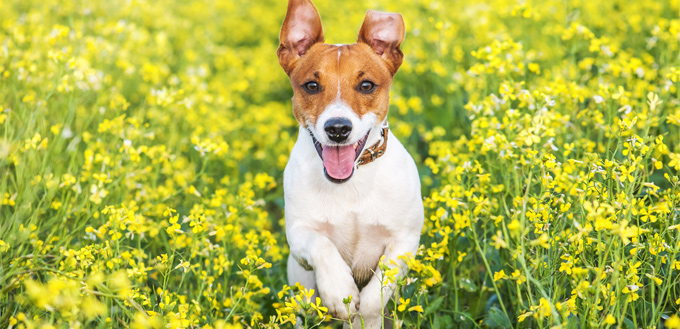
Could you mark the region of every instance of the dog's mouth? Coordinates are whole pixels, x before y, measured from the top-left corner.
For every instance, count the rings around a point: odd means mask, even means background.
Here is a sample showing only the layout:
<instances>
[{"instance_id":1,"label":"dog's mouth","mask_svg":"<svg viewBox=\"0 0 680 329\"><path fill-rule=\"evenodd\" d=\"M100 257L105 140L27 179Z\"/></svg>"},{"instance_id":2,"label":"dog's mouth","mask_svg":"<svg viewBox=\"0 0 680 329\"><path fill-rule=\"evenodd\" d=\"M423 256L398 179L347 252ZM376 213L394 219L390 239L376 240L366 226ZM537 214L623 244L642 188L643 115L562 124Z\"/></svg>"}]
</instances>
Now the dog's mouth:
<instances>
[{"instance_id":1,"label":"dog's mouth","mask_svg":"<svg viewBox=\"0 0 680 329\"><path fill-rule=\"evenodd\" d=\"M360 156L362 152L370 132L370 129L364 137L357 142L353 144L333 146L328 145L324 146L318 141L310 131L314 145L318 153L322 160L326 177L332 182L337 183L341 183L347 181L352 175L354 170L356 159Z\"/></svg>"}]
</instances>

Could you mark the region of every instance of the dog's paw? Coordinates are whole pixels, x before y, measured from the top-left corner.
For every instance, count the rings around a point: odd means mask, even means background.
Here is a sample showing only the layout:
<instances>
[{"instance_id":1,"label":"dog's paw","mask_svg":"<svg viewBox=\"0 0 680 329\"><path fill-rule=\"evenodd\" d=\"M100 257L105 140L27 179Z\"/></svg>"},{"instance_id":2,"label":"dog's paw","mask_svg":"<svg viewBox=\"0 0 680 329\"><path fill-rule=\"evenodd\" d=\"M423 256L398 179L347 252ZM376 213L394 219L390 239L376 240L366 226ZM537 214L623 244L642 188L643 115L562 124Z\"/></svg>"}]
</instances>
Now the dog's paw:
<instances>
[{"instance_id":1,"label":"dog's paw","mask_svg":"<svg viewBox=\"0 0 680 329\"><path fill-rule=\"evenodd\" d=\"M359 310L360 293L350 272L327 270L322 272L317 270L317 284L322 302L328 309L328 313L334 317L344 320L348 320ZM348 299L347 298L352 295L349 305L349 315L347 308L343 301Z\"/></svg>"},{"instance_id":2,"label":"dog's paw","mask_svg":"<svg viewBox=\"0 0 680 329\"><path fill-rule=\"evenodd\" d=\"M360 312L361 316L357 315L352 322L353 328L362 328L362 319L363 321L363 329L382 329L383 320L381 316L365 316ZM387 325L390 321L386 321L386 328L392 328Z\"/></svg>"},{"instance_id":3,"label":"dog's paw","mask_svg":"<svg viewBox=\"0 0 680 329\"><path fill-rule=\"evenodd\" d=\"M382 318L381 313L390 297L390 296L384 294L381 298L380 288L381 290L381 285L377 282L372 281L360 292L361 304L360 314L363 318L367 328L375 327L377 328L381 327L376 325L381 323Z\"/></svg>"}]
</instances>

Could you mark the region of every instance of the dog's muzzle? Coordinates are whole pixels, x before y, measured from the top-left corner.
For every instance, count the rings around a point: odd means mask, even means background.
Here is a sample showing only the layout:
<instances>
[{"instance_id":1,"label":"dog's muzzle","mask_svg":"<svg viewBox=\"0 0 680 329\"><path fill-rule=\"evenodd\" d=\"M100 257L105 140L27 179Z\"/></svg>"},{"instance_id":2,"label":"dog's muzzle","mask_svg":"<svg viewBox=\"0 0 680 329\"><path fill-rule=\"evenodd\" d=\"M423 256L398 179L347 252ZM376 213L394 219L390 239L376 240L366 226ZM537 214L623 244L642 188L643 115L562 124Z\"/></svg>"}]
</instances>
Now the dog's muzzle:
<instances>
[{"instance_id":1,"label":"dog's muzzle","mask_svg":"<svg viewBox=\"0 0 680 329\"><path fill-rule=\"evenodd\" d=\"M357 142L353 144L333 146L328 145L324 146L316 139L311 131L310 132L314 145L323 163L325 176L330 181L336 183L342 183L348 180L352 175L356 165L356 161L360 156L364 148L367 139L370 133L370 129L363 138Z\"/></svg>"}]
</instances>

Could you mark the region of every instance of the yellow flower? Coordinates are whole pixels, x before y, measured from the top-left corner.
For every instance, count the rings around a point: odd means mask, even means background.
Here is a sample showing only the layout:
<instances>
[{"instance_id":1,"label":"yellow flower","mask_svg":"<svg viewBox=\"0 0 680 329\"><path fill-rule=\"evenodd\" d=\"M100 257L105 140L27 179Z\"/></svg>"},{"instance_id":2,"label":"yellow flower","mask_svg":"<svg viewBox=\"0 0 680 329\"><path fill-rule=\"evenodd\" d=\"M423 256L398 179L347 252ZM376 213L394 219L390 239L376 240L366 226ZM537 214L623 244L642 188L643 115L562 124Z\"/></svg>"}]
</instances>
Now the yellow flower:
<instances>
[{"instance_id":1,"label":"yellow flower","mask_svg":"<svg viewBox=\"0 0 680 329\"><path fill-rule=\"evenodd\" d=\"M83 299L81 309L83 313L87 319L91 320L99 316L102 316L106 314L108 309L107 306L100 301L96 298L92 296L88 296Z\"/></svg>"},{"instance_id":2,"label":"yellow flower","mask_svg":"<svg viewBox=\"0 0 680 329\"><path fill-rule=\"evenodd\" d=\"M635 169L635 168L623 165L619 168L621 171L621 175L620 179L623 183L627 180L632 183L636 180L635 179L631 173L636 170Z\"/></svg>"},{"instance_id":3,"label":"yellow flower","mask_svg":"<svg viewBox=\"0 0 680 329\"><path fill-rule=\"evenodd\" d=\"M400 297L399 300L399 302L398 311L403 312L409 304L410 303L410 299L408 299L404 300L404 299Z\"/></svg>"},{"instance_id":4,"label":"yellow flower","mask_svg":"<svg viewBox=\"0 0 680 329\"><path fill-rule=\"evenodd\" d=\"M638 286L634 285L626 285L622 290L623 293L626 294L628 302L632 301L636 301L639 297L639 295L635 292L640 289L639 288Z\"/></svg>"},{"instance_id":5,"label":"yellow flower","mask_svg":"<svg viewBox=\"0 0 680 329\"><path fill-rule=\"evenodd\" d=\"M174 216L169 219L169 223L171 224L166 230L167 233L172 236L177 233L183 233L182 229L181 231L181 226L177 223L178 221L179 216L177 215L175 216Z\"/></svg>"},{"instance_id":6,"label":"yellow flower","mask_svg":"<svg viewBox=\"0 0 680 329\"><path fill-rule=\"evenodd\" d=\"M109 280L111 289L117 292L120 297L124 299L130 296L131 292L131 284L126 272L121 270L116 272L111 276Z\"/></svg>"},{"instance_id":7,"label":"yellow flower","mask_svg":"<svg viewBox=\"0 0 680 329\"><path fill-rule=\"evenodd\" d=\"M517 219L513 219L507 226L508 229L512 231L518 231L520 228L520 224L518 220Z\"/></svg>"},{"instance_id":8,"label":"yellow flower","mask_svg":"<svg viewBox=\"0 0 680 329\"><path fill-rule=\"evenodd\" d=\"M504 270L500 270L500 271L494 273L494 282L501 280L507 279L507 275L505 274Z\"/></svg>"},{"instance_id":9,"label":"yellow flower","mask_svg":"<svg viewBox=\"0 0 680 329\"><path fill-rule=\"evenodd\" d=\"M656 285L660 286L663 282L663 280L662 279L657 277L650 274L645 274L645 276L646 276L652 280Z\"/></svg>"},{"instance_id":10,"label":"yellow flower","mask_svg":"<svg viewBox=\"0 0 680 329\"><path fill-rule=\"evenodd\" d=\"M551 311L551 307L550 303L547 299L543 298L542 297L539 301L539 306L531 306L532 310L536 311L535 317L541 318L541 319L545 317L550 315Z\"/></svg>"},{"instance_id":11,"label":"yellow flower","mask_svg":"<svg viewBox=\"0 0 680 329\"><path fill-rule=\"evenodd\" d=\"M605 319L605 323L609 325L611 325L616 324L616 320L613 315L609 314L608 314Z\"/></svg>"},{"instance_id":12,"label":"yellow flower","mask_svg":"<svg viewBox=\"0 0 680 329\"><path fill-rule=\"evenodd\" d=\"M458 251L457 254L458 252L457 260L458 262L462 262L464 258L467 254L468 253Z\"/></svg>"},{"instance_id":13,"label":"yellow flower","mask_svg":"<svg viewBox=\"0 0 680 329\"><path fill-rule=\"evenodd\" d=\"M326 312L327 313L328 312L328 308L323 306L321 306L321 301L319 297L316 297L315 302L316 303L311 303L311 308L316 311L318 316L321 318L323 318Z\"/></svg>"},{"instance_id":14,"label":"yellow flower","mask_svg":"<svg viewBox=\"0 0 680 329\"><path fill-rule=\"evenodd\" d=\"M189 268L190 268L191 264L189 262L185 261L180 261L180 262L175 268L175 269L179 269L180 268L186 273Z\"/></svg>"},{"instance_id":15,"label":"yellow flower","mask_svg":"<svg viewBox=\"0 0 680 329\"><path fill-rule=\"evenodd\" d=\"M424 312L423 308L421 307L423 306L417 305L415 306L413 306L408 309L409 312L415 311L420 313Z\"/></svg>"},{"instance_id":16,"label":"yellow flower","mask_svg":"<svg viewBox=\"0 0 680 329\"><path fill-rule=\"evenodd\" d=\"M517 284L521 284L525 282L526 282L526 276L522 274L521 273L519 270L515 270L511 275L512 279L517 281Z\"/></svg>"},{"instance_id":17,"label":"yellow flower","mask_svg":"<svg viewBox=\"0 0 680 329\"><path fill-rule=\"evenodd\" d=\"M534 312L526 312L524 313L519 315L518 318L518 323L520 323L524 321L527 317L534 315Z\"/></svg>"},{"instance_id":18,"label":"yellow flower","mask_svg":"<svg viewBox=\"0 0 680 329\"><path fill-rule=\"evenodd\" d=\"M666 328L672 329L676 329L680 328L680 317L676 314L675 314L666 320L665 324Z\"/></svg>"},{"instance_id":19,"label":"yellow flower","mask_svg":"<svg viewBox=\"0 0 680 329\"><path fill-rule=\"evenodd\" d=\"M150 316L141 312L137 312L134 316L133 321L130 328L137 329L144 329L149 328L158 329L162 327L162 321L160 317L155 315Z\"/></svg>"},{"instance_id":20,"label":"yellow flower","mask_svg":"<svg viewBox=\"0 0 680 329\"><path fill-rule=\"evenodd\" d=\"M548 235L546 233L542 233L537 239L530 241L530 245L534 246L537 245L538 245L546 249L548 249L550 248L550 244L549 243L550 239Z\"/></svg>"}]
</instances>

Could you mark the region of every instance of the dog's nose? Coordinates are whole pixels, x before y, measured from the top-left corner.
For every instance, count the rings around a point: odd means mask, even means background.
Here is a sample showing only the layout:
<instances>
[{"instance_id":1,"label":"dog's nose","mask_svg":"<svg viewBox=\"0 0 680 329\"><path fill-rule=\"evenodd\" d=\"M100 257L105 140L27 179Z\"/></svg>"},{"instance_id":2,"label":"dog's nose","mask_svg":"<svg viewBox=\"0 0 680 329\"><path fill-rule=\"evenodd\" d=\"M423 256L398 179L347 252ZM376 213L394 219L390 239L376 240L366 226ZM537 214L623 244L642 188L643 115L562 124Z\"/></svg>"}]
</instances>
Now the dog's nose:
<instances>
[{"instance_id":1,"label":"dog's nose","mask_svg":"<svg viewBox=\"0 0 680 329\"><path fill-rule=\"evenodd\" d=\"M324 129L327 134L329 139L335 142L339 143L345 141L351 132L352 128L352 124L351 121L345 118L332 118L325 122Z\"/></svg>"}]
</instances>

